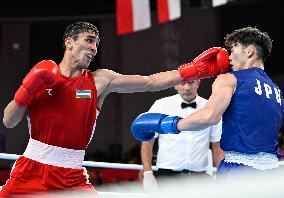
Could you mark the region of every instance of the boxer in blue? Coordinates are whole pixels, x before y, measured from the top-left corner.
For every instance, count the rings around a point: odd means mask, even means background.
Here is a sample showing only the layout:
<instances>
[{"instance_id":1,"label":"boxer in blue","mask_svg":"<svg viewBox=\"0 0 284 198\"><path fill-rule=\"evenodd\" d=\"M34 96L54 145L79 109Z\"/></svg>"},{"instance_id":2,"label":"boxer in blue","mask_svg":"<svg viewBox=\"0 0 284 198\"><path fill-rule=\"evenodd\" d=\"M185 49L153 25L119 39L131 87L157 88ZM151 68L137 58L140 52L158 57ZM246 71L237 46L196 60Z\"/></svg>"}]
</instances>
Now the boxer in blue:
<instances>
[{"instance_id":1,"label":"boxer in blue","mask_svg":"<svg viewBox=\"0 0 284 198\"><path fill-rule=\"evenodd\" d=\"M148 113L138 116L132 124L132 132L136 139L146 141L150 137L154 136L154 132L162 133L177 133L184 130L200 130L212 125L217 124L223 117L223 130L221 138L221 147L224 151L224 158L217 171L217 175L226 175L244 170L252 171L273 169L279 167L278 156L278 133L282 123L283 115L283 97L280 89L267 75L264 70L264 63L266 59L270 54L272 49L272 42L267 33L253 27L245 27L247 28L238 29L225 36L225 46L230 52L230 62L232 71L218 76L215 80L212 86L212 93L205 107L183 119L176 116L168 116L164 114L154 114Z\"/></svg>"}]
</instances>

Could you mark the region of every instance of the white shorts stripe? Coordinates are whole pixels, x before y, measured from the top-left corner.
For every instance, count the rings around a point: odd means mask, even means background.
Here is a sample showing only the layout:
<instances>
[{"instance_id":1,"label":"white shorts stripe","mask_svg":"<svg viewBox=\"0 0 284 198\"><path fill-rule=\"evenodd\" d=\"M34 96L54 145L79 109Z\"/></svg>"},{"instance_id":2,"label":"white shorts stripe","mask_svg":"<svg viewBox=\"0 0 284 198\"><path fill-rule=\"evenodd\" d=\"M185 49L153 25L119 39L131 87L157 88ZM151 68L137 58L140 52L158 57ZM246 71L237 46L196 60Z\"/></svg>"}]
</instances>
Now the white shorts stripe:
<instances>
[{"instance_id":1,"label":"white shorts stripe","mask_svg":"<svg viewBox=\"0 0 284 198\"><path fill-rule=\"evenodd\" d=\"M86 150L77 150L64 148L46 144L36 140L30 138L29 142L25 151L23 155L25 157L36 161L45 164L52 165L60 167L69 168L82 169L82 164L84 159L85 151Z\"/></svg>"}]
</instances>

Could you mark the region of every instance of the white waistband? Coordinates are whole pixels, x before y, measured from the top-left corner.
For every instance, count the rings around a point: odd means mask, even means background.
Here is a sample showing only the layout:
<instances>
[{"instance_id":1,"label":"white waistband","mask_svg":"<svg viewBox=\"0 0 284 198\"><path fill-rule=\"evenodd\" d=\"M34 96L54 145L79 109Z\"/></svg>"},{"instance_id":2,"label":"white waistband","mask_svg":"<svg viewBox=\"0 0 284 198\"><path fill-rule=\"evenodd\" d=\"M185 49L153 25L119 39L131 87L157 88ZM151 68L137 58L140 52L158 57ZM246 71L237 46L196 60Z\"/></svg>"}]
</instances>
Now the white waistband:
<instances>
[{"instance_id":1,"label":"white waistband","mask_svg":"<svg viewBox=\"0 0 284 198\"><path fill-rule=\"evenodd\" d=\"M253 167L254 168L260 170L266 170L276 168L280 167L279 166L279 161L277 157L273 154L270 153L260 152L256 154L247 154L231 151L225 151L224 154L224 160L225 162L242 164Z\"/></svg>"},{"instance_id":2,"label":"white waistband","mask_svg":"<svg viewBox=\"0 0 284 198\"><path fill-rule=\"evenodd\" d=\"M82 168L82 164L84 159L85 151L86 150L76 150L64 148L46 144L36 140L32 139L30 139L26 149L23 155L23 156L41 163L60 167L69 168Z\"/></svg>"}]
</instances>

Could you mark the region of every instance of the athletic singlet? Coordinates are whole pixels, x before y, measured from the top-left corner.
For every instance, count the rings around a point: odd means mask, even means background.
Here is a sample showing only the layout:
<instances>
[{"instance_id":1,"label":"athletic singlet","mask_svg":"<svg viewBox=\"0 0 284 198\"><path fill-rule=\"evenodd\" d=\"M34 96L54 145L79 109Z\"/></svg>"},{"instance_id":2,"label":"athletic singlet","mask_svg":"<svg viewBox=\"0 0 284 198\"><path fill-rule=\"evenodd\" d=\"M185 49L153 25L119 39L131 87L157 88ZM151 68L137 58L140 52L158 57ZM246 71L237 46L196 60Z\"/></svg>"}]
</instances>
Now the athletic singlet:
<instances>
[{"instance_id":1,"label":"athletic singlet","mask_svg":"<svg viewBox=\"0 0 284 198\"><path fill-rule=\"evenodd\" d=\"M55 87L46 87L37 95L29 108L29 127L31 138L46 144L70 149L81 150L85 150L92 137L95 127L96 116L97 94L93 76L91 72L86 69L81 75L71 78L61 75L59 82Z\"/></svg>"},{"instance_id":2,"label":"athletic singlet","mask_svg":"<svg viewBox=\"0 0 284 198\"><path fill-rule=\"evenodd\" d=\"M262 69L256 68L251 68L244 70L231 72L237 79L237 86L230 103L223 115L223 130L221 140L221 148L225 151L234 151L242 153L253 154L264 152L277 154L278 146L278 133L281 127L283 114L282 110L283 108L282 95L279 87L272 82L272 81Z\"/></svg>"}]
</instances>

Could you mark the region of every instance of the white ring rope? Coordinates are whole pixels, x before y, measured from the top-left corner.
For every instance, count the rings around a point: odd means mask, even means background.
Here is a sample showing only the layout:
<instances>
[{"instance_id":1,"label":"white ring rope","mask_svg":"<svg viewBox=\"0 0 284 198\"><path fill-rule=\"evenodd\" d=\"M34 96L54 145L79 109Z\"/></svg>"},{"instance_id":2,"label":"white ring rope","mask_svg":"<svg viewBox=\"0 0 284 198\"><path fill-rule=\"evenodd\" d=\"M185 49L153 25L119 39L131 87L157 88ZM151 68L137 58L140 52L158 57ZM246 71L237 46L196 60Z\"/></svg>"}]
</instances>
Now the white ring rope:
<instances>
[{"instance_id":1,"label":"white ring rope","mask_svg":"<svg viewBox=\"0 0 284 198\"><path fill-rule=\"evenodd\" d=\"M84 167L89 167L106 168L113 168L120 169L137 170L143 170L143 166L142 165L134 164L128 164L116 163L100 162L88 161L84 161L83 164ZM16 160L21 155L14 154L0 153L0 160ZM279 161L279 165L282 166L284 165L284 161ZM211 170L208 170L209 172L212 171L214 172L216 168L212 166ZM152 166L153 171L157 170L157 168L156 166Z\"/></svg>"},{"instance_id":2,"label":"white ring rope","mask_svg":"<svg viewBox=\"0 0 284 198\"><path fill-rule=\"evenodd\" d=\"M116 163L100 162L88 161L84 161L83 164L84 167L89 167L106 168L112 168L121 169L138 170L142 170L143 168L143 166L142 165L134 164L128 164ZM0 153L0 159L7 160L16 160L21 155L14 154ZM158 169L154 166L153 165L153 170L157 170Z\"/></svg>"}]
</instances>

